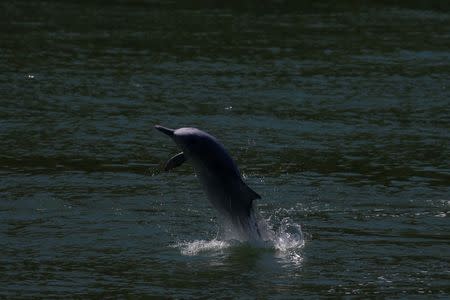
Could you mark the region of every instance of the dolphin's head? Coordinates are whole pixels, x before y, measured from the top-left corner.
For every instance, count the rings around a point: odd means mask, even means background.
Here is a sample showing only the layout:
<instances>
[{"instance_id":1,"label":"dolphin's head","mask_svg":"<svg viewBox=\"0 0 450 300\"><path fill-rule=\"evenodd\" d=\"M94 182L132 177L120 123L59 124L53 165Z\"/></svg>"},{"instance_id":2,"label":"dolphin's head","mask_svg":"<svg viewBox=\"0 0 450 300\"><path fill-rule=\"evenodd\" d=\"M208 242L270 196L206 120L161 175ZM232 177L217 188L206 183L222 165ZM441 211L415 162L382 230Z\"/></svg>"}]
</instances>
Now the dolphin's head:
<instances>
[{"instance_id":1,"label":"dolphin's head","mask_svg":"<svg viewBox=\"0 0 450 300\"><path fill-rule=\"evenodd\" d=\"M180 128L175 130L171 129L158 125L155 126L156 129L172 138L174 141L182 150L188 157L193 158L199 155L204 155L204 152L208 151L209 148L217 143L216 139L210 135L196 128L186 127Z\"/></svg>"},{"instance_id":2,"label":"dolphin's head","mask_svg":"<svg viewBox=\"0 0 450 300\"><path fill-rule=\"evenodd\" d=\"M240 178L240 173L235 163L227 151L219 141L214 137L203 131L196 128L186 127L180 128L175 130L156 125L156 129L172 138L177 145L181 148L182 152L173 157L166 163L165 170L169 170L180 165L186 160L191 161L196 171L201 174L208 174L204 176L210 176L214 174L220 178L230 176Z\"/></svg>"}]
</instances>

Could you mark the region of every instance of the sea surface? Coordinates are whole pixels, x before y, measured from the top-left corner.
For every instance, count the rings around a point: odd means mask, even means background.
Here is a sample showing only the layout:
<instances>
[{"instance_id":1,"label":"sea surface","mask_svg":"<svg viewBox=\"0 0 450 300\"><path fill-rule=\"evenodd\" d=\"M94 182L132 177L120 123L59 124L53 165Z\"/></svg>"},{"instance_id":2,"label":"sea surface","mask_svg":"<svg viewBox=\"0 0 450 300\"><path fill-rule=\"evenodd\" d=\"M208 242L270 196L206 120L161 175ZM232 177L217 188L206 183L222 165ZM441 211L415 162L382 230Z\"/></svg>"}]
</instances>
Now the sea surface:
<instances>
[{"instance_id":1,"label":"sea surface","mask_svg":"<svg viewBox=\"0 0 450 300\"><path fill-rule=\"evenodd\" d=\"M449 299L450 286L450 5L445 1L342 1L39 1L1 1L0 7L0 298L157 298L314 299L325 297ZM219 217L208 201L189 162L170 172L161 171L165 161L180 151L172 141L152 128L156 124L174 128L195 126L217 137L233 155L247 184L263 197L256 201L260 221L266 223L271 237L259 244L222 239Z\"/></svg>"}]
</instances>

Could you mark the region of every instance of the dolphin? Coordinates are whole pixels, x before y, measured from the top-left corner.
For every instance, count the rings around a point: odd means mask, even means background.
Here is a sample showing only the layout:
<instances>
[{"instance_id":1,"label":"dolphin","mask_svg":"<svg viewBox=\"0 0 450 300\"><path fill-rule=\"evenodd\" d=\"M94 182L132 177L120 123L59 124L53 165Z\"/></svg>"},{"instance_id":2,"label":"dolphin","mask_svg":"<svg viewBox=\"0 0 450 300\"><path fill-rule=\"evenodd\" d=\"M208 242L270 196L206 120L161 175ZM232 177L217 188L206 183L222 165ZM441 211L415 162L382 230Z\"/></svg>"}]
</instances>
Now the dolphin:
<instances>
[{"instance_id":1,"label":"dolphin","mask_svg":"<svg viewBox=\"0 0 450 300\"><path fill-rule=\"evenodd\" d=\"M154 125L156 129L172 138L175 143L180 147L182 151L171 158L165 163L164 170L167 171L172 170L187 161L191 162L195 172L208 198L212 205L224 219L227 224L231 224L233 228L233 232L238 234L238 239L243 240L261 240L261 235L256 220L253 200L261 198L258 194L249 187L243 180L239 170L236 164L222 144L213 136L199 129L187 127L181 128L175 130L158 125Z\"/></svg>"}]
</instances>

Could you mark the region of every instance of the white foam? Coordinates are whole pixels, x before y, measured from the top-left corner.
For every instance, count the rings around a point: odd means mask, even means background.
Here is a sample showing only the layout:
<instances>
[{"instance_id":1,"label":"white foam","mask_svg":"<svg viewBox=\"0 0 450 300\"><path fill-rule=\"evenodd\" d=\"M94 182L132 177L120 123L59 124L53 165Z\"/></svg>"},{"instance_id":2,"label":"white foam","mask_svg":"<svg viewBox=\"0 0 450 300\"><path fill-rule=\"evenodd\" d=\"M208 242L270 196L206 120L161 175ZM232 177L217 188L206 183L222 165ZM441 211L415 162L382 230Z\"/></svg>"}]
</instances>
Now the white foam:
<instances>
[{"instance_id":1,"label":"white foam","mask_svg":"<svg viewBox=\"0 0 450 300\"><path fill-rule=\"evenodd\" d=\"M197 240L190 242L181 242L173 246L180 248L182 255L193 256L197 255L202 252L216 252L224 249L230 247L230 242L214 239L209 241L203 240Z\"/></svg>"}]
</instances>

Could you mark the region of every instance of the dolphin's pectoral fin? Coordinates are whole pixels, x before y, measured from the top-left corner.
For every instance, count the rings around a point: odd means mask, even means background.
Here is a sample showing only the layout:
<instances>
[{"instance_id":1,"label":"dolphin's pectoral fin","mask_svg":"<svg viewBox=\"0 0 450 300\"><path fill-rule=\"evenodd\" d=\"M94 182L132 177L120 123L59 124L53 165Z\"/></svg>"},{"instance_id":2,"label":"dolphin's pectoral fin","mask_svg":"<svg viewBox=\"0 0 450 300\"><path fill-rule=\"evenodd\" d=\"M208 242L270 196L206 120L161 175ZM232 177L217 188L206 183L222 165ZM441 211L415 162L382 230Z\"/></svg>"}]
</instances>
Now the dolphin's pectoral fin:
<instances>
[{"instance_id":1,"label":"dolphin's pectoral fin","mask_svg":"<svg viewBox=\"0 0 450 300\"><path fill-rule=\"evenodd\" d=\"M183 152L179 153L168 160L165 165L164 168L165 171L168 171L179 166L185 162L186 160L186 158Z\"/></svg>"},{"instance_id":2,"label":"dolphin's pectoral fin","mask_svg":"<svg viewBox=\"0 0 450 300\"><path fill-rule=\"evenodd\" d=\"M241 193L246 204L251 205L253 200L258 199L262 198L261 197L259 194L254 191L242 181L241 184Z\"/></svg>"}]
</instances>

